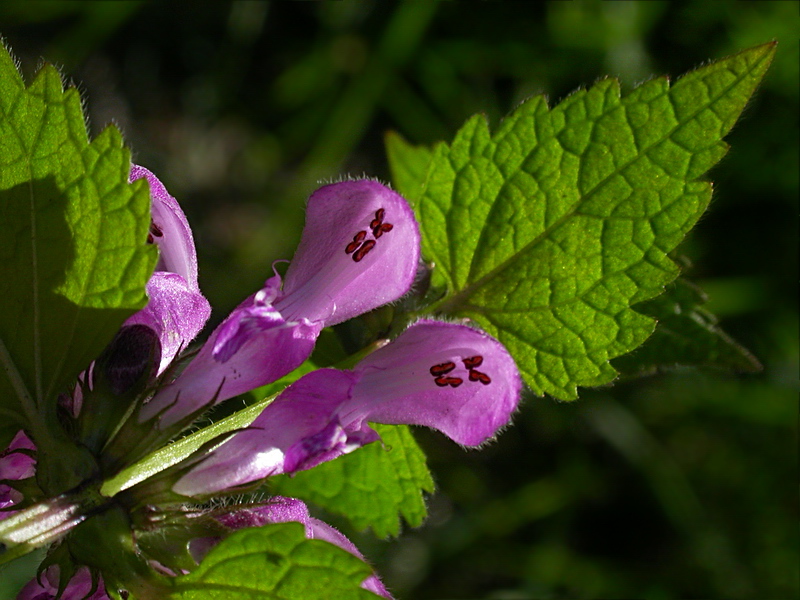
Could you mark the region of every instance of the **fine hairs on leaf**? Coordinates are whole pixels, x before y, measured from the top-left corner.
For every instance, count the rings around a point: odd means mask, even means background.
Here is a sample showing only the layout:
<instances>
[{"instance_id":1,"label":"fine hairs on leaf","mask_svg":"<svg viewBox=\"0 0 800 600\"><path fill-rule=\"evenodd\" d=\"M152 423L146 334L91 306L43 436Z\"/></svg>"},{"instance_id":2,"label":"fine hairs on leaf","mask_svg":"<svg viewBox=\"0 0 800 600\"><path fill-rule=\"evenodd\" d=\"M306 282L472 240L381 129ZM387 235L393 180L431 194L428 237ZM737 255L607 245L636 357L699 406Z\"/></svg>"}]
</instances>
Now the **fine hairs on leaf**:
<instances>
[{"instance_id":1,"label":"fine hairs on leaf","mask_svg":"<svg viewBox=\"0 0 800 600\"><path fill-rule=\"evenodd\" d=\"M427 309L435 313L470 318L510 349L533 392L567 400L577 398L577 387L607 384L618 375L609 361L640 346L652 333L656 322L631 307L660 294L680 271L669 255L707 208L713 187L702 176L723 157L728 147L721 139L730 131L766 71L776 49L772 42L709 64L678 79L672 86L666 77L654 78L621 97L618 80L605 78L586 90L576 92L551 109L540 95L521 104L492 134L484 117L478 115L467 121L450 144L439 143L432 149L411 146L395 134L387 138L387 149L396 186L415 206L423 236L423 256L435 264L433 283L446 289L446 296Z\"/></svg>"},{"instance_id":2,"label":"fine hairs on leaf","mask_svg":"<svg viewBox=\"0 0 800 600\"><path fill-rule=\"evenodd\" d=\"M63 88L60 75L52 65L44 65L30 85L26 87L9 52L0 47L0 218L6 230L0 243L0 290L3 300L0 322L0 412L25 417L20 424L35 430L55 412L57 395L73 386L78 374L100 353L126 318L146 303L145 286L156 260L155 249L145 243L149 222L149 196L145 182L128 183L130 156L117 129L110 125L91 143L88 137L79 95L75 88Z\"/></svg>"}]
</instances>

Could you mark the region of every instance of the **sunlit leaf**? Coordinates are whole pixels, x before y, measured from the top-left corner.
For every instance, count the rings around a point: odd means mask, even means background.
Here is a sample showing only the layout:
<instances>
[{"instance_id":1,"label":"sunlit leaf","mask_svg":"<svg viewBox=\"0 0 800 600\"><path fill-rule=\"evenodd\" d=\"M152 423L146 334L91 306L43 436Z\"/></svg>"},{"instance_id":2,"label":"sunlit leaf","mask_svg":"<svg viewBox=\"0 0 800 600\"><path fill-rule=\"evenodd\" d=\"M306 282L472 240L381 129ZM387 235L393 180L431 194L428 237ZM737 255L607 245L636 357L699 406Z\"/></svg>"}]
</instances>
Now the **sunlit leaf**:
<instances>
[{"instance_id":1,"label":"sunlit leaf","mask_svg":"<svg viewBox=\"0 0 800 600\"><path fill-rule=\"evenodd\" d=\"M653 331L654 321L630 307L658 295L680 270L668 256L705 211L711 196L711 183L700 179L725 154L727 147L722 138L732 127L770 64L776 46L767 43L695 70L671 85L667 77L652 79L621 98L618 80L608 79L575 93L550 110L541 95L521 104L493 134L480 114L467 121L450 145L436 145L421 187L413 183L425 156L413 157L409 147L393 139L389 149L399 186L414 204L421 225L424 256L435 263L434 284L446 287L447 295L430 309L434 312L472 319L510 348L533 392L568 399L576 398L578 386L601 385L618 375L608 361L641 345Z\"/></svg>"}]
</instances>

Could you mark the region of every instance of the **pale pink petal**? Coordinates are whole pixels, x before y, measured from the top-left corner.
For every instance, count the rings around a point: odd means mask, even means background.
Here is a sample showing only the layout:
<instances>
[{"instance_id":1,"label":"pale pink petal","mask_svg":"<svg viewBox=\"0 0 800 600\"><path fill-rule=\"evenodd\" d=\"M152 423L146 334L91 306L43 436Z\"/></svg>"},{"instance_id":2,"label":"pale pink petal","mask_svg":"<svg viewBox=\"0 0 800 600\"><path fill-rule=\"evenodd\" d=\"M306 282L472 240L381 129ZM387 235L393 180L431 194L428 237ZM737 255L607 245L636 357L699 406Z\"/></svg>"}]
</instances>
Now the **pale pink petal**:
<instances>
[{"instance_id":1,"label":"pale pink petal","mask_svg":"<svg viewBox=\"0 0 800 600\"><path fill-rule=\"evenodd\" d=\"M198 291L197 257L191 229L187 219L176 199L169 194L164 186L154 174L144 167L132 165L130 175L130 182L146 177L149 184L151 200L152 240L159 248L159 259L155 270L176 273L184 279L192 290Z\"/></svg>"},{"instance_id":2,"label":"pale pink petal","mask_svg":"<svg viewBox=\"0 0 800 600\"><path fill-rule=\"evenodd\" d=\"M398 299L405 294L412 285L418 264L420 236L413 212L404 198L380 183L370 180L355 180L326 185L314 192L309 199L306 212L306 222L300 243L287 272L282 295L274 305L288 321L302 318L323 322L325 326L334 325Z\"/></svg>"},{"instance_id":3,"label":"pale pink petal","mask_svg":"<svg viewBox=\"0 0 800 600\"><path fill-rule=\"evenodd\" d=\"M162 372L181 350L185 350L191 341L199 334L209 317L211 310L208 301L197 289L189 286L180 274L156 271L151 277L147 285L148 304L144 308L133 315L126 321L125 325L141 324L150 327L157 335L161 344L161 357L158 373Z\"/></svg>"}]
</instances>

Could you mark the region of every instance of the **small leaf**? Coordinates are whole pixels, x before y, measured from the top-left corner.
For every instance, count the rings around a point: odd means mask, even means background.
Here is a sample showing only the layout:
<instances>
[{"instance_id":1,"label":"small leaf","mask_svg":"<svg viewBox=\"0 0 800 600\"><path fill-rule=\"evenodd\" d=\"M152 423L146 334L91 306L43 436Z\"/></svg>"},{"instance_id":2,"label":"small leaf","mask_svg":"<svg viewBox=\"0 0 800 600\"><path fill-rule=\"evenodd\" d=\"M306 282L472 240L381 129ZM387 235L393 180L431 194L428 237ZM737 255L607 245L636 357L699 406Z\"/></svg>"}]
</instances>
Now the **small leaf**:
<instances>
[{"instance_id":1,"label":"small leaf","mask_svg":"<svg viewBox=\"0 0 800 600\"><path fill-rule=\"evenodd\" d=\"M694 285L680 278L667 287L663 295L635 306L637 311L657 319L656 329L651 337L641 346L632 353L614 359L613 366L623 374L633 376L651 373L664 366L682 365L687 366L709 366L732 369L743 372L757 372L762 368L758 360L717 326L717 318L700 306L708 300L704 293Z\"/></svg>"},{"instance_id":2,"label":"small leaf","mask_svg":"<svg viewBox=\"0 0 800 600\"><path fill-rule=\"evenodd\" d=\"M175 580L174 591L169 597L175 600L241 599L246 600L307 600L313 598L328 598L362 600L376 599L376 595L358 586L372 573L367 564L340 548L324 541L306 539L303 526L299 523L282 523L237 531L213 548L196 570Z\"/></svg>"},{"instance_id":3,"label":"small leaf","mask_svg":"<svg viewBox=\"0 0 800 600\"><path fill-rule=\"evenodd\" d=\"M462 127L451 144L435 147L422 187L415 183L425 152L392 140L390 155L399 184L410 196L421 225L424 256L435 263L433 284L446 287L447 295L429 308L434 312L472 319L507 346L534 392L573 400L579 387L609 383L618 374L608 361L641 345L653 331L654 321L630 307L658 295L680 271L668 256L705 210L711 197L711 183L697 179L724 156L727 146L720 140L732 127L769 66L776 47L772 43L753 48L693 71L670 86L667 78L652 79L621 98L618 81L609 78L572 95L551 110L542 97L534 97L517 108L492 135L483 116L475 116Z\"/></svg>"},{"instance_id":4,"label":"small leaf","mask_svg":"<svg viewBox=\"0 0 800 600\"><path fill-rule=\"evenodd\" d=\"M398 536L400 527L399 514L412 526L419 526L427 514L422 492L433 492L434 485L426 464L425 456L406 426L373 425L383 440L344 456L291 476L280 476L269 479L272 493L301 498L347 518L359 529L370 527L378 537Z\"/></svg>"},{"instance_id":5,"label":"small leaf","mask_svg":"<svg viewBox=\"0 0 800 600\"><path fill-rule=\"evenodd\" d=\"M37 415L55 412L57 394L71 389L78 374L97 356L128 316L146 303L145 286L156 261L155 249L146 245L149 222L149 195L145 181L129 184L130 157L116 128L108 126L93 142L89 143L78 91L74 88L63 89L60 76L51 65L44 66L27 89L6 48L0 48L0 221L5 229L0 244L0 395L0 414L21 424L38 422Z\"/></svg>"}]
</instances>

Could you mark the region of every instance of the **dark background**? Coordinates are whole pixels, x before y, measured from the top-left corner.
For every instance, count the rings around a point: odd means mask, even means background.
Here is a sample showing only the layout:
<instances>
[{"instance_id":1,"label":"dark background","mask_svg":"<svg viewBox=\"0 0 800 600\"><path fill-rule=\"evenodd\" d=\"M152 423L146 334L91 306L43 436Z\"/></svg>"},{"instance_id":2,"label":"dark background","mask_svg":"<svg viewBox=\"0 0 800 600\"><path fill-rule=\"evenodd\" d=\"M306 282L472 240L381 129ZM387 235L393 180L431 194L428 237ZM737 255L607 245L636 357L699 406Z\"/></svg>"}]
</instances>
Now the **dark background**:
<instances>
[{"instance_id":1,"label":"dark background","mask_svg":"<svg viewBox=\"0 0 800 600\"><path fill-rule=\"evenodd\" d=\"M30 77L43 58L55 63L84 93L93 134L112 120L122 129L138 163L155 171L188 213L198 245L201 285L218 321L268 277L272 259L290 258L303 226L303 201L319 182L345 173L389 178L383 143L384 132L394 128L415 144L447 140L470 114L483 111L494 125L526 96L545 93L552 103L607 74L620 77L625 91L655 73L677 76L708 61L777 38L778 53L763 85L728 139L733 149L709 176L716 184L711 209L680 249L693 265L686 273L710 294L709 309L722 318L722 326L762 360L764 372L746 376L711 370L676 368L649 378L583 393L580 400L570 404L528 397L511 428L482 452L466 453L440 436L419 431L440 491L428 501L431 515L426 525L389 543L349 531L399 598L793 598L798 596L797 412L798 369L797 258L799 3L791 1L595 2L257 2L81 2L36 0L0 3L0 31ZM11 597L30 567L24 563L0 574L0 598Z\"/></svg>"}]
</instances>

